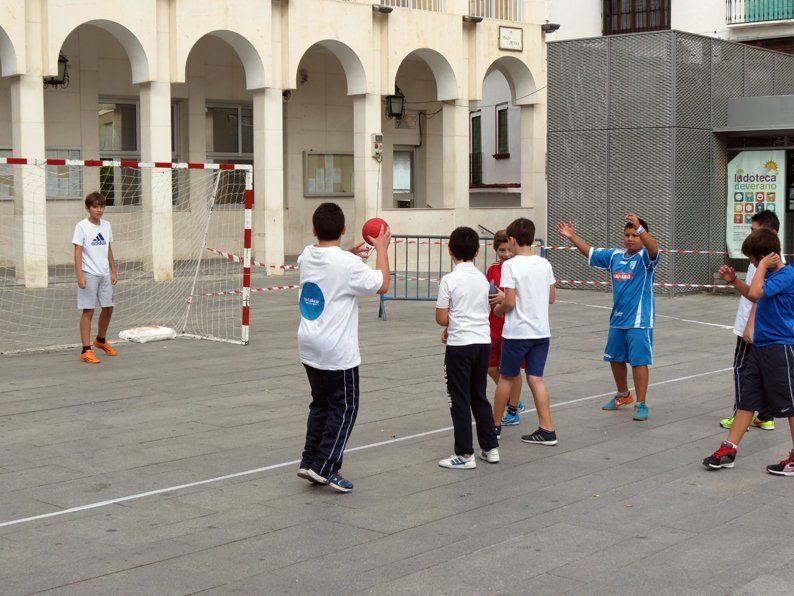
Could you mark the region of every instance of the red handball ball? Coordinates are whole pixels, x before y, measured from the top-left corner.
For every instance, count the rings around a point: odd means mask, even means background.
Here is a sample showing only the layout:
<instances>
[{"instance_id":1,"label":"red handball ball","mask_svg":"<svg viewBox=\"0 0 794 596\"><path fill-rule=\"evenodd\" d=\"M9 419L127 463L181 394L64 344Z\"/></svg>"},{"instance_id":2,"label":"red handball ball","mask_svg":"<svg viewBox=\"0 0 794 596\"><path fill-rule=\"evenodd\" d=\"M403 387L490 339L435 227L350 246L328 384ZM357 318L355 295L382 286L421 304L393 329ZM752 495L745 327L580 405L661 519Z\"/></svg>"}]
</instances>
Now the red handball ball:
<instances>
[{"instance_id":1,"label":"red handball ball","mask_svg":"<svg viewBox=\"0 0 794 596\"><path fill-rule=\"evenodd\" d=\"M380 233L381 227L388 230L388 224L383 219L375 217L368 220L363 224L362 233L363 238L368 244L372 244L371 240L377 237Z\"/></svg>"}]
</instances>

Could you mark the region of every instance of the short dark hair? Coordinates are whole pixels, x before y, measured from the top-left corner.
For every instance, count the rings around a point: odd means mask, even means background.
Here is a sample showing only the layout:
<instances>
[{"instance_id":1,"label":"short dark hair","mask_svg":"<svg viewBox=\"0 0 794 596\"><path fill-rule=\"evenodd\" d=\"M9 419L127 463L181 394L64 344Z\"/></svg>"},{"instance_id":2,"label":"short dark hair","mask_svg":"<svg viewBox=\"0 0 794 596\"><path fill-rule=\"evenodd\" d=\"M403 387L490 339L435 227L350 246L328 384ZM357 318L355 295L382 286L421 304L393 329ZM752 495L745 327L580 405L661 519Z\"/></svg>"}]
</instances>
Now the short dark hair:
<instances>
[{"instance_id":1,"label":"short dark hair","mask_svg":"<svg viewBox=\"0 0 794 596\"><path fill-rule=\"evenodd\" d=\"M751 221L757 223L762 227L772 229L778 232L780 228L780 221L775 212L768 210L763 210L756 213L752 216Z\"/></svg>"},{"instance_id":2,"label":"short dark hair","mask_svg":"<svg viewBox=\"0 0 794 596\"><path fill-rule=\"evenodd\" d=\"M107 202L105 196L98 191L94 191L85 197L85 207L87 208L95 206L100 206L105 207Z\"/></svg>"},{"instance_id":3,"label":"short dark hair","mask_svg":"<svg viewBox=\"0 0 794 596\"><path fill-rule=\"evenodd\" d=\"M639 218L638 219L640 226L641 226L647 231L649 231L649 227L647 223L643 219ZM634 229L635 227L632 223L628 222L627 221L623 229Z\"/></svg>"},{"instance_id":4,"label":"short dark hair","mask_svg":"<svg viewBox=\"0 0 794 596\"><path fill-rule=\"evenodd\" d=\"M505 230L499 230L494 234L493 243L493 247L495 251L503 244L508 242L508 237Z\"/></svg>"},{"instance_id":5,"label":"short dark hair","mask_svg":"<svg viewBox=\"0 0 794 596\"><path fill-rule=\"evenodd\" d=\"M509 224L505 231L506 235L515 239L519 246L529 246L534 242L535 230L535 225L530 219L524 218L518 218Z\"/></svg>"},{"instance_id":6,"label":"short dark hair","mask_svg":"<svg viewBox=\"0 0 794 596\"><path fill-rule=\"evenodd\" d=\"M458 261L470 261L474 259L479 249L479 237L476 231L468 227L458 227L452 231L449 241L449 248L454 258Z\"/></svg>"},{"instance_id":7,"label":"short dark hair","mask_svg":"<svg viewBox=\"0 0 794 596\"><path fill-rule=\"evenodd\" d=\"M318 240L323 241L330 241L337 240L341 237L345 224L345 217L341 208L335 203L321 203L313 213L312 222Z\"/></svg>"},{"instance_id":8,"label":"short dark hair","mask_svg":"<svg viewBox=\"0 0 794 596\"><path fill-rule=\"evenodd\" d=\"M744 241L741 248L743 254L747 256L759 260L768 255L774 253L780 254L781 250L781 246L779 237L775 232L768 228L761 228L750 233Z\"/></svg>"}]
</instances>

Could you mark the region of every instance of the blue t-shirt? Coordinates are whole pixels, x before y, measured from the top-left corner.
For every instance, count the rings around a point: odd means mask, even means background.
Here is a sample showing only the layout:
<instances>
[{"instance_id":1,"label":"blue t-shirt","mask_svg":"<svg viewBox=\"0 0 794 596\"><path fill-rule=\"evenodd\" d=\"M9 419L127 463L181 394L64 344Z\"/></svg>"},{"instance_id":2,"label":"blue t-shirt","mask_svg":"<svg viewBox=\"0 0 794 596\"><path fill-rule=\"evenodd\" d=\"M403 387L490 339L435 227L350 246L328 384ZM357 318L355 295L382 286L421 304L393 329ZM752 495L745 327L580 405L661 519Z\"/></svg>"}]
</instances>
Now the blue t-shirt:
<instances>
[{"instance_id":1,"label":"blue t-shirt","mask_svg":"<svg viewBox=\"0 0 794 596\"><path fill-rule=\"evenodd\" d=\"M757 303L757 308L755 316L754 339L753 343L757 346L765 346L775 344L794 345L794 267L786 266L774 272L767 272L763 287L764 296Z\"/></svg>"},{"instance_id":2,"label":"blue t-shirt","mask_svg":"<svg viewBox=\"0 0 794 596\"><path fill-rule=\"evenodd\" d=\"M653 328L655 316L653 287L654 273L659 260L660 252L655 259L651 260L645 247L635 254L628 255L626 249L592 249L589 258L589 264L597 268L608 270L612 278L613 298L613 307L610 318L610 327L623 329L640 328Z\"/></svg>"}]
</instances>

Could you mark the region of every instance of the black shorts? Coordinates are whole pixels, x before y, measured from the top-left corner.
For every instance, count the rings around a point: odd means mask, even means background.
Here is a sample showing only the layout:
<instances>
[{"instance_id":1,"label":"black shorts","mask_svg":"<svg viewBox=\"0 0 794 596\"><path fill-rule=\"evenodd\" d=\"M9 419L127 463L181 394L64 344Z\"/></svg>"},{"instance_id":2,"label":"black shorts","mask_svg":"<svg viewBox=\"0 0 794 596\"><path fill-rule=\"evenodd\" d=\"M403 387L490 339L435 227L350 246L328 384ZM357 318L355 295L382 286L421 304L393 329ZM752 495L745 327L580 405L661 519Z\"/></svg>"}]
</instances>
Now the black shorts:
<instances>
[{"instance_id":1,"label":"black shorts","mask_svg":"<svg viewBox=\"0 0 794 596\"><path fill-rule=\"evenodd\" d=\"M738 397L737 404L739 410L752 411L760 411L766 409L773 417L786 418L794 416L794 346L776 344L765 346L752 346L741 372L741 393Z\"/></svg>"}]
</instances>

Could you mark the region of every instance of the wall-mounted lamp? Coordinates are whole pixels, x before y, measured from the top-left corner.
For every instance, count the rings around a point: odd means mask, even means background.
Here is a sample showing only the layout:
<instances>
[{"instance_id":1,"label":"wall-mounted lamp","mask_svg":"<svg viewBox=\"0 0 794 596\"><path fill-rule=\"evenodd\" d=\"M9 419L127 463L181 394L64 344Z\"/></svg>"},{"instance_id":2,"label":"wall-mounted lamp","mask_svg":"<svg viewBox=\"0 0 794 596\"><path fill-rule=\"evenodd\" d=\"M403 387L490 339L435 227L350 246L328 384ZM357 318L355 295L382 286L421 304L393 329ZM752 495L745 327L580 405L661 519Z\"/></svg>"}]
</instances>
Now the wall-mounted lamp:
<instances>
[{"instance_id":1,"label":"wall-mounted lamp","mask_svg":"<svg viewBox=\"0 0 794 596\"><path fill-rule=\"evenodd\" d=\"M463 15L462 20L463 18L463 22L471 23L475 24L479 23L483 21L483 16Z\"/></svg>"},{"instance_id":2,"label":"wall-mounted lamp","mask_svg":"<svg viewBox=\"0 0 794 596\"><path fill-rule=\"evenodd\" d=\"M282 96L283 102L288 102L291 97L292 91L290 90L286 90L282 91Z\"/></svg>"},{"instance_id":3,"label":"wall-mounted lamp","mask_svg":"<svg viewBox=\"0 0 794 596\"><path fill-rule=\"evenodd\" d=\"M69 71L69 60L61 53L59 53L58 64L58 76L43 77L43 83L45 88L49 87L58 88L67 88L70 80Z\"/></svg>"},{"instance_id":4,"label":"wall-mounted lamp","mask_svg":"<svg viewBox=\"0 0 794 596\"><path fill-rule=\"evenodd\" d=\"M547 22L541 25L541 29L543 33L547 34L555 32L560 28L560 24L556 23L551 23Z\"/></svg>"},{"instance_id":5,"label":"wall-mounted lamp","mask_svg":"<svg viewBox=\"0 0 794 596\"><path fill-rule=\"evenodd\" d=\"M404 116L405 110L405 97L399 87L395 86L395 94L386 96L386 117L389 118L395 117L400 120Z\"/></svg>"},{"instance_id":6,"label":"wall-mounted lamp","mask_svg":"<svg viewBox=\"0 0 794 596\"><path fill-rule=\"evenodd\" d=\"M393 7L385 5L379 4L373 4L372 7L373 12L384 14L388 14L393 11Z\"/></svg>"}]
</instances>

